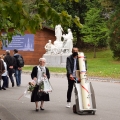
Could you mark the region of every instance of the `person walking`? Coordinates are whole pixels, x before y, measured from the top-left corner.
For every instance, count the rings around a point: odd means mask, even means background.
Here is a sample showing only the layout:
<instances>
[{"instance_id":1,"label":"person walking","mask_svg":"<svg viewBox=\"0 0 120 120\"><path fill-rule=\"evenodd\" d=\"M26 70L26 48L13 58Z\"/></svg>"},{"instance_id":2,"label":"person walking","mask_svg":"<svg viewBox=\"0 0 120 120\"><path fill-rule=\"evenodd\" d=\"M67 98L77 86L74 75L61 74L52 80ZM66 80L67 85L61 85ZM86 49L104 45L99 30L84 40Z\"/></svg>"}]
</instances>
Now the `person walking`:
<instances>
[{"instance_id":1,"label":"person walking","mask_svg":"<svg viewBox=\"0 0 120 120\"><path fill-rule=\"evenodd\" d=\"M35 86L33 91L32 92L31 98L31 102L35 102L36 107L36 111L38 111L39 109L38 102L41 101L40 108L40 110L45 110L43 108L44 101L50 101L49 97L49 93L45 93L45 92L39 90L40 86L41 81L42 83L42 78L45 77L47 77L48 81L50 79L50 75L49 70L46 66L45 68L46 59L44 58L40 58L39 61L39 65L34 67L33 68L31 75L32 80L38 81L37 82L36 86ZM38 96L38 92L42 92L42 93L41 97Z\"/></svg>"},{"instance_id":2,"label":"person walking","mask_svg":"<svg viewBox=\"0 0 120 120\"><path fill-rule=\"evenodd\" d=\"M68 56L66 61L66 65L67 75L68 83L67 98L67 103L66 107L69 108L70 107L71 97L72 92L74 83L76 78L76 70L79 70L78 57L78 48L77 47L73 47L72 50L72 55Z\"/></svg>"},{"instance_id":3,"label":"person walking","mask_svg":"<svg viewBox=\"0 0 120 120\"><path fill-rule=\"evenodd\" d=\"M2 88L1 89L1 84L2 74L5 72L5 68L2 60L0 58L0 91Z\"/></svg>"},{"instance_id":4,"label":"person walking","mask_svg":"<svg viewBox=\"0 0 120 120\"><path fill-rule=\"evenodd\" d=\"M3 62L5 69L5 71L2 75L3 84L2 87L3 90L6 90L6 87L8 87L8 82L7 69L7 65L4 61L4 55L1 55L0 57Z\"/></svg>"},{"instance_id":5,"label":"person walking","mask_svg":"<svg viewBox=\"0 0 120 120\"><path fill-rule=\"evenodd\" d=\"M12 85L13 88L14 86L14 80L12 74L13 76L14 70L14 66L16 65L16 61L14 57L10 55L10 50L6 50L6 54L4 58L4 62L6 62L7 66L8 75L11 81Z\"/></svg>"},{"instance_id":6,"label":"person walking","mask_svg":"<svg viewBox=\"0 0 120 120\"><path fill-rule=\"evenodd\" d=\"M14 57L16 61L16 65L14 67L15 71L15 75L17 87L18 86L22 85L21 84L21 77L22 67L24 66L24 62L23 57L19 54L17 49L15 49L13 50L14 54Z\"/></svg>"}]
</instances>

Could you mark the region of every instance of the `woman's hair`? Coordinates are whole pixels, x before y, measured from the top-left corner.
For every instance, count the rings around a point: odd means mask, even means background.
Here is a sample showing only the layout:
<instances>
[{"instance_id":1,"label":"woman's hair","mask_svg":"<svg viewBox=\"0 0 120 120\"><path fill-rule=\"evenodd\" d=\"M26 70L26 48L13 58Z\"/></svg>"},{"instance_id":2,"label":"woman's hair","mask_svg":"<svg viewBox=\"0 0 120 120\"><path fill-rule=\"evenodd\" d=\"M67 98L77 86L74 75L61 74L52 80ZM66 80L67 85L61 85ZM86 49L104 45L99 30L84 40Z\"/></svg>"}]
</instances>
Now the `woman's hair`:
<instances>
[{"instance_id":1,"label":"woman's hair","mask_svg":"<svg viewBox=\"0 0 120 120\"><path fill-rule=\"evenodd\" d=\"M2 55L0 55L0 59L2 59Z\"/></svg>"},{"instance_id":2,"label":"woman's hair","mask_svg":"<svg viewBox=\"0 0 120 120\"><path fill-rule=\"evenodd\" d=\"M3 55L5 58L5 53Z\"/></svg>"},{"instance_id":3,"label":"woman's hair","mask_svg":"<svg viewBox=\"0 0 120 120\"><path fill-rule=\"evenodd\" d=\"M4 59L4 56L2 55L0 55L0 59Z\"/></svg>"},{"instance_id":4,"label":"woman's hair","mask_svg":"<svg viewBox=\"0 0 120 120\"><path fill-rule=\"evenodd\" d=\"M46 62L46 59L44 58L40 58L39 61L40 63L41 60L45 62Z\"/></svg>"}]
</instances>

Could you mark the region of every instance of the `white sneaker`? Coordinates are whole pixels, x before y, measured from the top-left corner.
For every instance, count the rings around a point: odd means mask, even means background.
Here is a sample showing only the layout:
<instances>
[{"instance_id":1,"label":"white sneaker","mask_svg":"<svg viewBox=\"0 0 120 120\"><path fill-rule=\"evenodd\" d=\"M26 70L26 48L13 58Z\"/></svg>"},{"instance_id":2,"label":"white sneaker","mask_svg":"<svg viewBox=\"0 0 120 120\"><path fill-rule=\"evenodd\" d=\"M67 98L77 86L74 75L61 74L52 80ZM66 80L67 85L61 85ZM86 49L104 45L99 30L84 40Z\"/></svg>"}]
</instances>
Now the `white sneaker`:
<instances>
[{"instance_id":1,"label":"white sneaker","mask_svg":"<svg viewBox=\"0 0 120 120\"><path fill-rule=\"evenodd\" d=\"M70 102L67 102L67 103L66 107L69 108L70 108Z\"/></svg>"}]
</instances>

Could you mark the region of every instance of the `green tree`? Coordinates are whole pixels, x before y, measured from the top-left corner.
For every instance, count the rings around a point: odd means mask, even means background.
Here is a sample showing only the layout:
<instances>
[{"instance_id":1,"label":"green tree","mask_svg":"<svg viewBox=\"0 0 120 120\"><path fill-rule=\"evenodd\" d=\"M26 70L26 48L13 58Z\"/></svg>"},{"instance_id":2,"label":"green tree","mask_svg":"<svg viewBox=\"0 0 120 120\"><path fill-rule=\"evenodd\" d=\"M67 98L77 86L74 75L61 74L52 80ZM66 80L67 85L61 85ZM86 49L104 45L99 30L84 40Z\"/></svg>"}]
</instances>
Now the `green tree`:
<instances>
[{"instance_id":1,"label":"green tree","mask_svg":"<svg viewBox=\"0 0 120 120\"><path fill-rule=\"evenodd\" d=\"M107 29L105 21L103 17L102 16L101 10L97 8L93 7L95 8L92 8L87 12L85 20L85 24L83 25L82 32L84 35L82 39L85 41L83 42L91 43L89 44L93 45L94 49L94 56L92 57L96 58L96 47L100 44L98 43L102 41L106 41L107 37Z\"/></svg>"},{"instance_id":2,"label":"green tree","mask_svg":"<svg viewBox=\"0 0 120 120\"><path fill-rule=\"evenodd\" d=\"M25 34L23 33L27 30L33 33L35 33L37 29L42 29L42 26L45 21L51 20L54 26L55 25L61 23L65 25L71 24L71 22L74 22L77 26L81 27L81 25L79 21L79 18L76 16L73 17L70 15L65 11L64 10L60 12L56 12L56 10L52 8L49 2L49 0L30 0L29 4L27 4L28 2L28 0L0 0L0 33L3 29L7 34L6 38L9 40L11 40L11 37L15 34L20 33ZM67 0L56 0L59 2L64 2ZM11 28L14 28L13 31L9 32L10 27ZM74 0L76 1L78 0Z\"/></svg>"},{"instance_id":3,"label":"green tree","mask_svg":"<svg viewBox=\"0 0 120 120\"><path fill-rule=\"evenodd\" d=\"M83 24L84 24L84 21L85 15L88 9L87 4L91 1L89 0L79 0L79 2L71 1L70 3L69 0L65 0L68 2L64 3L61 3L61 4L56 1L53 1L51 0L51 4L53 8L57 10L59 12L63 10L65 10L69 13L67 14L70 14L73 18L75 14L76 15L80 18L80 23ZM77 26L76 25L73 21L70 25L64 27L65 33L67 30L67 28L71 28L72 32L73 32L74 40L74 45L81 49L82 48L86 47L85 46L84 42L81 40L81 36L82 38L83 34L81 34L81 28L80 28ZM69 5L68 3L69 1Z\"/></svg>"},{"instance_id":4,"label":"green tree","mask_svg":"<svg viewBox=\"0 0 120 120\"><path fill-rule=\"evenodd\" d=\"M110 48L113 52L113 58L118 59L116 60L120 60L120 25L119 27L120 23L120 6L119 8L120 4L120 1L119 0L115 0L114 2L113 0L114 7L113 8L114 10L112 14L108 23L108 28L110 29L109 36L109 40Z\"/></svg>"},{"instance_id":5,"label":"green tree","mask_svg":"<svg viewBox=\"0 0 120 120\"><path fill-rule=\"evenodd\" d=\"M58 11L60 12L61 11L64 9L70 14L73 16L76 15L80 18L80 23L84 24L85 23L85 19L87 11L92 8L97 7L103 11L101 7L100 7L102 3L101 2L103 1L99 0L80 0L79 2L75 2L73 1L68 4L67 5L68 1L68 0L67 1L67 3L61 4L60 4L56 1L52 2L54 1L51 0L51 3L52 7L53 7ZM73 22L72 24L69 24L71 25L66 27L70 27L72 30L74 37L74 44L81 49L86 47L87 49L88 43L85 43L81 38L85 35L81 32L81 28L77 27ZM103 47L107 46L106 40L101 41L103 42L99 42L99 46ZM64 29L66 29L65 27Z\"/></svg>"},{"instance_id":6,"label":"green tree","mask_svg":"<svg viewBox=\"0 0 120 120\"><path fill-rule=\"evenodd\" d=\"M120 1L118 0L113 0L115 1L111 0L100 0L102 5L104 6L106 10L109 14L108 13L109 18L108 21L109 37L109 44L110 48L113 52L113 58L118 59L116 60L120 60L120 53L119 55L120 51L120 26L119 28L120 20Z\"/></svg>"}]
</instances>

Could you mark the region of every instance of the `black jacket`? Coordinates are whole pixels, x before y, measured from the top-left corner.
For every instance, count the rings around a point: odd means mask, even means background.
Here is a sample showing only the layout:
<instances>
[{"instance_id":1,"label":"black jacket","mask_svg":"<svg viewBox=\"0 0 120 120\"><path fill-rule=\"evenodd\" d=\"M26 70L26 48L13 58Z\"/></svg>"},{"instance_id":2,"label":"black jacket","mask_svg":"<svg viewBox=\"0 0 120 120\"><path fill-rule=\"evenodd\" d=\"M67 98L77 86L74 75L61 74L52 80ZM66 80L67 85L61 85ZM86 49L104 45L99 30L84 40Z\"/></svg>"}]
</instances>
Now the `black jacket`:
<instances>
[{"instance_id":1,"label":"black jacket","mask_svg":"<svg viewBox=\"0 0 120 120\"><path fill-rule=\"evenodd\" d=\"M67 57L66 66L67 73L67 77L69 77L71 73L72 74L73 73L74 65L74 59L72 55L71 55ZM79 70L79 65L78 60L77 58L76 65L77 70Z\"/></svg>"},{"instance_id":2,"label":"black jacket","mask_svg":"<svg viewBox=\"0 0 120 120\"><path fill-rule=\"evenodd\" d=\"M15 67L16 63L16 61L14 57L12 56L9 55L11 54L7 54L4 59L4 61L5 61L7 65L7 69L9 69L10 65L11 66Z\"/></svg>"},{"instance_id":3,"label":"black jacket","mask_svg":"<svg viewBox=\"0 0 120 120\"><path fill-rule=\"evenodd\" d=\"M37 75L38 69L36 65L35 68L34 66L31 74L31 75L32 80L35 76L37 79ZM45 69L46 67L46 74L48 79L50 79L50 75L49 70L46 66Z\"/></svg>"},{"instance_id":4,"label":"black jacket","mask_svg":"<svg viewBox=\"0 0 120 120\"><path fill-rule=\"evenodd\" d=\"M15 69L19 69L17 68L20 67L18 64L17 60L20 55L22 58L23 60L23 58L20 54L16 53L15 55L14 53L14 57L16 61L16 63L14 67Z\"/></svg>"}]
</instances>

